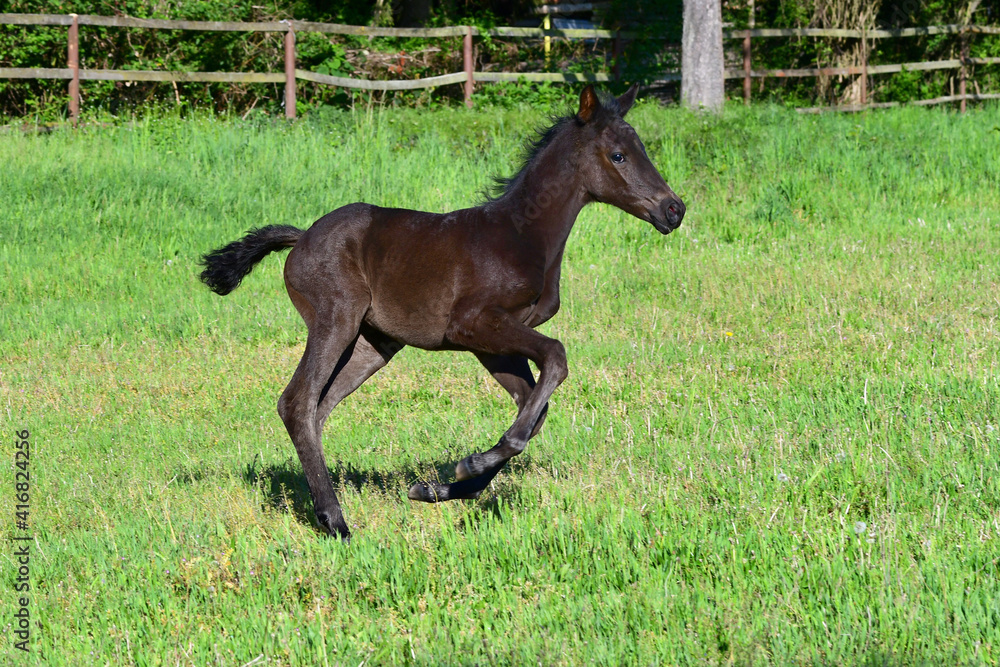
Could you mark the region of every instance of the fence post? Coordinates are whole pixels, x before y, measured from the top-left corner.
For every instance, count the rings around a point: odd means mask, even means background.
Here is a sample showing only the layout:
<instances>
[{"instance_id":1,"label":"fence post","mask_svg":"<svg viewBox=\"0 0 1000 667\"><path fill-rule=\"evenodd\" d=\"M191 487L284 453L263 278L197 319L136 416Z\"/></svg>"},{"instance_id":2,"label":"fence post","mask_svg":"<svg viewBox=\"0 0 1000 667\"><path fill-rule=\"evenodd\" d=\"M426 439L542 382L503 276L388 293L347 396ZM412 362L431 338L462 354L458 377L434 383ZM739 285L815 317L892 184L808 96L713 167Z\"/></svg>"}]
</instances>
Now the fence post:
<instances>
[{"instance_id":1,"label":"fence post","mask_svg":"<svg viewBox=\"0 0 1000 667\"><path fill-rule=\"evenodd\" d=\"M472 34L473 28L467 25L466 33L463 39L463 64L466 77L464 88L464 95L465 105L470 109L473 105L472 99L473 89L473 73L474 67L472 41Z\"/></svg>"},{"instance_id":2,"label":"fence post","mask_svg":"<svg viewBox=\"0 0 1000 667\"><path fill-rule=\"evenodd\" d=\"M750 105L751 101L752 86L751 71L751 38L749 33L744 37L743 46L743 59L744 79L743 83L744 101L746 105ZM751 30L755 28L754 0L750 0L749 5L748 29Z\"/></svg>"},{"instance_id":3,"label":"fence post","mask_svg":"<svg viewBox=\"0 0 1000 667\"><path fill-rule=\"evenodd\" d=\"M748 33L744 38L743 43L743 67L744 71L743 88L744 101L746 105L750 105L751 101L751 85L752 81L751 76L751 38Z\"/></svg>"},{"instance_id":4,"label":"fence post","mask_svg":"<svg viewBox=\"0 0 1000 667\"><path fill-rule=\"evenodd\" d=\"M966 109L966 95L967 89L966 85L967 77L967 62L969 55L968 35L964 27L960 36L961 41L960 52L961 66L960 71L959 94L961 98L960 101L960 113L965 113Z\"/></svg>"},{"instance_id":5,"label":"fence post","mask_svg":"<svg viewBox=\"0 0 1000 667\"><path fill-rule=\"evenodd\" d=\"M80 108L79 67L79 43L78 14L71 14L72 20L68 36L68 66L71 71L72 75L69 85L69 112L72 125L75 127L78 121Z\"/></svg>"},{"instance_id":6,"label":"fence post","mask_svg":"<svg viewBox=\"0 0 1000 667\"><path fill-rule=\"evenodd\" d=\"M550 36L546 34L544 37L544 53L546 65L548 64L550 58L551 40ZM543 29L547 31L551 30L551 17L549 13L546 13L543 17Z\"/></svg>"},{"instance_id":7,"label":"fence post","mask_svg":"<svg viewBox=\"0 0 1000 667\"><path fill-rule=\"evenodd\" d=\"M285 91L285 114L287 119L296 119L296 113L295 43L295 36L291 21L288 21L288 30L285 34L284 41Z\"/></svg>"},{"instance_id":8,"label":"fence post","mask_svg":"<svg viewBox=\"0 0 1000 667\"><path fill-rule=\"evenodd\" d=\"M860 103L862 106L867 105L868 69L868 49L866 32L868 31L863 23L862 30L862 69L860 79Z\"/></svg>"}]
</instances>

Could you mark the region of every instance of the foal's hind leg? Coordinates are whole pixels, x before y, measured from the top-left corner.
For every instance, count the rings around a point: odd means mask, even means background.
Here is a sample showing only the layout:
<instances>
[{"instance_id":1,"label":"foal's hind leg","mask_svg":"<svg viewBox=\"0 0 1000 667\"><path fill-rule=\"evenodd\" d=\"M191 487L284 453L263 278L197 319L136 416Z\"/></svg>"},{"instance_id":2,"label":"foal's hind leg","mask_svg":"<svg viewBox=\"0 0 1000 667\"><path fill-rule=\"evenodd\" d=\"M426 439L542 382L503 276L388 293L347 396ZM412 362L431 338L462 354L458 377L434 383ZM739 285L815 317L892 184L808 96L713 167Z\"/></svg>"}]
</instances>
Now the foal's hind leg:
<instances>
[{"instance_id":1,"label":"foal's hind leg","mask_svg":"<svg viewBox=\"0 0 1000 667\"><path fill-rule=\"evenodd\" d=\"M364 328L358 333L358 323L346 314L312 318L305 353L291 381L279 400L278 409L298 453L310 490L318 523L332 534L349 540L350 534L328 472L321 440L322 427L333 408L387 362L400 347L377 333Z\"/></svg>"},{"instance_id":2,"label":"foal's hind leg","mask_svg":"<svg viewBox=\"0 0 1000 667\"><path fill-rule=\"evenodd\" d=\"M486 452L467 457L463 462L465 470L476 476L450 484L419 483L410 488L409 497L414 500L432 502L473 497L484 489L509 459L523 451L529 438L533 435L552 393L568 374L564 347L559 341L545 336L516 320L503 310L487 311L456 325L452 341L474 351L493 355L520 356L533 360L540 369L538 382L512 425L504 434L496 446Z\"/></svg>"},{"instance_id":3,"label":"foal's hind leg","mask_svg":"<svg viewBox=\"0 0 1000 667\"><path fill-rule=\"evenodd\" d=\"M366 325L362 325L357 338L344 352L328 382L320 400L317 410L318 427L321 431L326 420L334 408L345 398L352 393L377 371L386 365L396 353L405 346Z\"/></svg>"},{"instance_id":4,"label":"foal's hind leg","mask_svg":"<svg viewBox=\"0 0 1000 667\"><path fill-rule=\"evenodd\" d=\"M518 409L518 415L523 410L536 384L526 357L493 355L485 353L474 353L480 361L497 381L508 393L514 400ZM469 469L470 457L459 462L456 467L456 479L461 480L468 479L476 476L483 471L475 472ZM547 403L529 435L529 440L539 432L547 414Z\"/></svg>"}]
</instances>

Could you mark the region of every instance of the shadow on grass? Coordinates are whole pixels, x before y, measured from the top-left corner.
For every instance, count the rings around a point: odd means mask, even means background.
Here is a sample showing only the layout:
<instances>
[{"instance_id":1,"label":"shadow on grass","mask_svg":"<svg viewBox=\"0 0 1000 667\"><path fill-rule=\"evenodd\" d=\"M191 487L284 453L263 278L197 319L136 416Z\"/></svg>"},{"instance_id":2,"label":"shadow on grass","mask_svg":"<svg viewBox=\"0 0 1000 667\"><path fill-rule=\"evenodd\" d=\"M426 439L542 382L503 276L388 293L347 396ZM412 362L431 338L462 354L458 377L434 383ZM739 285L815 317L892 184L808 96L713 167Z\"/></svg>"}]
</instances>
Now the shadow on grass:
<instances>
[{"instance_id":1,"label":"shadow on grass","mask_svg":"<svg viewBox=\"0 0 1000 667\"><path fill-rule=\"evenodd\" d=\"M291 512L301 523L311 525L317 532L322 532L315 520L308 484L299 462L293 459L280 463L259 466L257 457L243 469L241 475L245 483L261 489L267 505L281 512ZM428 478L421 473L433 467L436 481L454 481L455 461L435 461L421 466L419 470L412 465L393 471L370 469L364 470L344 462L329 470L335 488L360 493L366 485L391 495L402 493L418 480ZM503 522L503 510L517 503L521 496L519 477L533 465L529 456L522 456L508 464L478 500L465 502L475 503L477 511L469 517L476 524L489 517Z\"/></svg>"}]
</instances>

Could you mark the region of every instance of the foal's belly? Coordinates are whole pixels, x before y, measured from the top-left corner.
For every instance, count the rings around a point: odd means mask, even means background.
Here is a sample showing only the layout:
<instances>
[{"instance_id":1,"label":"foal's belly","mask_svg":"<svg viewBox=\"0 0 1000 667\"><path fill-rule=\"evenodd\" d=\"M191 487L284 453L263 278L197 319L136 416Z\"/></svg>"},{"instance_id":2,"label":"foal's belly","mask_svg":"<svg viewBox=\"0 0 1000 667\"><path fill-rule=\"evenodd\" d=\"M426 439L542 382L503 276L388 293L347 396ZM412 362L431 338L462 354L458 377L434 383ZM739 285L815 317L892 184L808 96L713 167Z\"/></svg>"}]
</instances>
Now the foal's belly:
<instances>
[{"instance_id":1,"label":"foal's belly","mask_svg":"<svg viewBox=\"0 0 1000 667\"><path fill-rule=\"evenodd\" d=\"M434 312L411 307L416 304L398 304L381 302L373 298L373 303L365 319L366 323L392 338L406 345L427 349L440 349L444 347L448 318Z\"/></svg>"},{"instance_id":2,"label":"foal's belly","mask_svg":"<svg viewBox=\"0 0 1000 667\"><path fill-rule=\"evenodd\" d=\"M369 276L369 284L371 291L371 304L364 321L394 339L407 345L427 349L441 349L445 342L445 337L455 300L455 291L451 280L447 279L447 270L445 266L435 271L428 271L423 267L400 263L390 266L385 264L377 274Z\"/></svg>"}]
</instances>

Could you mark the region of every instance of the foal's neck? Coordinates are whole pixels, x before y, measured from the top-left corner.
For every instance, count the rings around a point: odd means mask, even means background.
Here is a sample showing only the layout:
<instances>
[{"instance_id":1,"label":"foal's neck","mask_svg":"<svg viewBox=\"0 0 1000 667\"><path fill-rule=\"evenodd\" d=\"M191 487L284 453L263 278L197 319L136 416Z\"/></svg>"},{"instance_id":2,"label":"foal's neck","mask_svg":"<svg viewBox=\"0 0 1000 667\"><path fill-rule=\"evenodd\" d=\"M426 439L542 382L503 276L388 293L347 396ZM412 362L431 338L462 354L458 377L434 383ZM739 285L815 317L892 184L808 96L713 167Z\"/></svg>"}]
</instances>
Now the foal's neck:
<instances>
[{"instance_id":1,"label":"foal's neck","mask_svg":"<svg viewBox=\"0 0 1000 667\"><path fill-rule=\"evenodd\" d=\"M495 202L510 219L520 233L537 242L545 251L549 262L562 255L565 244L579 213L585 204L592 200L582 182L572 130L567 130L545 147L520 174L504 196Z\"/></svg>"}]
</instances>

